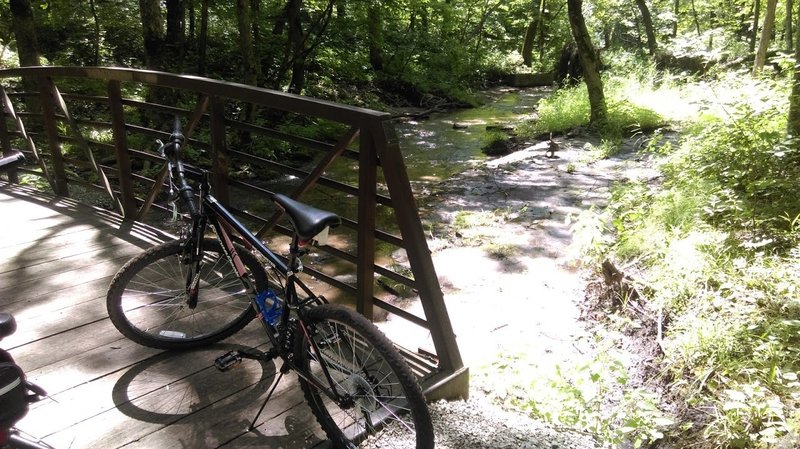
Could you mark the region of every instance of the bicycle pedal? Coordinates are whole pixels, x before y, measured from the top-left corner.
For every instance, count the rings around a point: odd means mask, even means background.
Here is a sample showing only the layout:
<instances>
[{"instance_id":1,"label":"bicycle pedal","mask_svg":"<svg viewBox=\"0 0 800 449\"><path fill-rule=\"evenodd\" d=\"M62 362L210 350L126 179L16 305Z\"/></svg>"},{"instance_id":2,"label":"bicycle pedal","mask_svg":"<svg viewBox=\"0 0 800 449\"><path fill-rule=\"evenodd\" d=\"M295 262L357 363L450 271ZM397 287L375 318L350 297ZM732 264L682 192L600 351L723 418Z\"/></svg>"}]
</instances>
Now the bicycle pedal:
<instances>
[{"instance_id":1,"label":"bicycle pedal","mask_svg":"<svg viewBox=\"0 0 800 449\"><path fill-rule=\"evenodd\" d=\"M224 354L221 356L215 359L214 364L217 369L221 371L226 371L238 365L242 362L242 357L239 352L234 350Z\"/></svg>"}]
</instances>

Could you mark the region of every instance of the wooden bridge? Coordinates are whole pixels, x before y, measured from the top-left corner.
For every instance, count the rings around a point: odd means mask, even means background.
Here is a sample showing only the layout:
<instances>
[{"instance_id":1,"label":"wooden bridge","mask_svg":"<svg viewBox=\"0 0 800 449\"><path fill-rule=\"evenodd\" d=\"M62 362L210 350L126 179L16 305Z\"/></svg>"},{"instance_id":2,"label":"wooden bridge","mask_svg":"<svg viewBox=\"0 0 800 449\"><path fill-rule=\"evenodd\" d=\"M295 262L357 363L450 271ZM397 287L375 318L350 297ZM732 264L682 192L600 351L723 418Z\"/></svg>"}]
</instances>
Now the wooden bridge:
<instances>
[{"instance_id":1,"label":"wooden bridge","mask_svg":"<svg viewBox=\"0 0 800 449\"><path fill-rule=\"evenodd\" d=\"M322 436L292 375L284 379L254 431L246 432L276 375L275 364L244 363L236 369L222 374L213 367L213 358L237 346L249 347L263 344L260 325L251 325L224 343L196 351L176 353L156 351L130 342L115 330L105 311L105 293L112 276L123 262L152 244L171 237L152 227L124 220L115 213L92 208L69 199L49 196L28 188L0 183L0 206L3 228L0 234L0 301L3 310L15 314L19 330L1 343L28 372L29 378L46 389L51 397L35 405L18 427L58 448L102 448L127 447L160 448L239 447L306 448L318 444Z\"/></svg>"},{"instance_id":2,"label":"wooden bridge","mask_svg":"<svg viewBox=\"0 0 800 449\"><path fill-rule=\"evenodd\" d=\"M172 236L142 222L160 223L165 210L158 201L166 173L161 159L152 152L154 138L166 138L173 116L182 117L195 164L212 171L214 194L272 245L289 232L280 224L280 213L261 199L276 190L341 214L345 231L309 267L308 278L325 283L368 318L391 316L428 335L428 344L404 349L430 399L467 397L468 370L462 364L400 152L387 114L241 85L188 76L126 69L30 67L0 71L0 98L4 120L0 120L0 140L5 153L12 147L23 150L31 164L10 177L50 193L6 183L0 190L0 255L4 260L0 275L0 310L15 313L21 326L17 334L3 343L36 380L53 393L53 400L39 404L22 427L60 447L114 447L126 444L145 447L213 447L217 445L276 447L310 447L319 435L293 382L284 382L282 393L255 433L245 431L276 371L273 364L222 374L210 367L213 358L233 345L253 346L264 342L253 325L216 348L174 355L143 348L121 338L107 319L103 298L111 276L125 261L144 248ZM424 314L415 314L393 301L394 292L381 291L379 280L392 282L418 295ZM96 197L105 208L88 207L68 198L75 195Z\"/></svg>"}]
</instances>

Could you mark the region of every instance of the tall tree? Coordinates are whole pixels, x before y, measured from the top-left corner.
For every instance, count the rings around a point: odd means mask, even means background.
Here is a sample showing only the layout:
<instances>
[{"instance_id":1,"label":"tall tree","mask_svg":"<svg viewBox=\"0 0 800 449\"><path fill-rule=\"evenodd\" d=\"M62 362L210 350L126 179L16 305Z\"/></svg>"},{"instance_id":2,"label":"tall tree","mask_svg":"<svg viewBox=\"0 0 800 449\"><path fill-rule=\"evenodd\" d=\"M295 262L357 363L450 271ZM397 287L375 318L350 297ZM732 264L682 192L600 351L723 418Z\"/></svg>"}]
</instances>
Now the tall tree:
<instances>
[{"instance_id":1,"label":"tall tree","mask_svg":"<svg viewBox=\"0 0 800 449\"><path fill-rule=\"evenodd\" d=\"M99 65L100 57L100 44L101 40L100 31L100 24L97 11L96 5L94 0L89 0L89 4L93 19L94 29L93 56L93 65Z\"/></svg>"},{"instance_id":2,"label":"tall tree","mask_svg":"<svg viewBox=\"0 0 800 449\"><path fill-rule=\"evenodd\" d=\"M29 0L10 0L10 8L12 16L12 28L16 39L18 55L20 66L36 66L40 65L40 55L36 33L34 24L33 11Z\"/></svg>"},{"instance_id":3,"label":"tall tree","mask_svg":"<svg viewBox=\"0 0 800 449\"><path fill-rule=\"evenodd\" d=\"M243 81L247 84L255 86L258 85L259 71L260 65L257 60L254 47L253 24L253 17L250 0L236 0L236 7L237 19L239 34L239 47L242 59L242 63Z\"/></svg>"},{"instance_id":4,"label":"tall tree","mask_svg":"<svg viewBox=\"0 0 800 449\"><path fill-rule=\"evenodd\" d=\"M163 56L166 63L162 68L166 68L174 72L181 72L183 67L183 60L185 52L185 34L186 28L185 24L186 10L185 0L166 0L166 21L165 46Z\"/></svg>"},{"instance_id":5,"label":"tall tree","mask_svg":"<svg viewBox=\"0 0 800 449\"><path fill-rule=\"evenodd\" d=\"M759 41L758 50L755 57L753 69L754 74L759 72L763 67L766 60L766 56L772 37L772 33L774 25L777 0L767 0L767 7Z\"/></svg>"},{"instance_id":6,"label":"tall tree","mask_svg":"<svg viewBox=\"0 0 800 449\"><path fill-rule=\"evenodd\" d=\"M139 0L139 5L145 53L145 64L147 68L155 70L161 69L162 51L164 46L165 36L164 21L161 13L160 0Z\"/></svg>"},{"instance_id":7,"label":"tall tree","mask_svg":"<svg viewBox=\"0 0 800 449\"><path fill-rule=\"evenodd\" d=\"M373 69L377 71L382 71L384 63L383 48L384 43L383 28L383 3L380 1L369 1L367 9L367 24L368 46L369 60Z\"/></svg>"},{"instance_id":8,"label":"tall tree","mask_svg":"<svg viewBox=\"0 0 800 449\"><path fill-rule=\"evenodd\" d=\"M304 87L305 83L305 42L301 16L303 0L288 0L286 6L286 14L288 26L288 40L287 53L291 55L287 59L291 60L291 79L288 90L292 93L300 93Z\"/></svg>"},{"instance_id":9,"label":"tall tree","mask_svg":"<svg viewBox=\"0 0 800 449\"><path fill-rule=\"evenodd\" d=\"M539 6L535 0L532 6L534 6L533 11L533 16L527 26L521 53L523 60L523 64L528 67L532 67L532 55L539 21L540 11Z\"/></svg>"},{"instance_id":10,"label":"tall tree","mask_svg":"<svg viewBox=\"0 0 800 449\"><path fill-rule=\"evenodd\" d=\"M749 42L749 50L751 53L755 52L759 26L760 14L761 5L760 0L754 0L753 11L753 18L750 37Z\"/></svg>"},{"instance_id":11,"label":"tall tree","mask_svg":"<svg viewBox=\"0 0 800 449\"><path fill-rule=\"evenodd\" d=\"M680 15L680 0L674 0L673 9L673 15L674 15L672 28L671 37L675 38L677 36L678 26Z\"/></svg>"},{"instance_id":12,"label":"tall tree","mask_svg":"<svg viewBox=\"0 0 800 449\"><path fill-rule=\"evenodd\" d=\"M210 0L202 0L201 5L201 15L199 36L198 43L198 74L202 76L206 75L207 65L207 52L209 17L209 7Z\"/></svg>"},{"instance_id":13,"label":"tall tree","mask_svg":"<svg viewBox=\"0 0 800 449\"><path fill-rule=\"evenodd\" d=\"M642 17L642 22L644 27L647 40L648 51L651 56L655 55L657 48L657 42L651 15L645 0L636 0L636 3Z\"/></svg>"},{"instance_id":14,"label":"tall tree","mask_svg":"<svg viewBox=\"0 0 800 449\"><path fill-rule=\"evenodd\" d=\"M590 123L593 127L602 128L607 121L607 106L605 100L602 80L600 74L600 64L599 57L592 43L584 18L582 8L582 0L567 0L568 15L573 37L576 43L579 59L583 68L584 80L587 87L590 105Z\"/></svg>"}]
</instances>

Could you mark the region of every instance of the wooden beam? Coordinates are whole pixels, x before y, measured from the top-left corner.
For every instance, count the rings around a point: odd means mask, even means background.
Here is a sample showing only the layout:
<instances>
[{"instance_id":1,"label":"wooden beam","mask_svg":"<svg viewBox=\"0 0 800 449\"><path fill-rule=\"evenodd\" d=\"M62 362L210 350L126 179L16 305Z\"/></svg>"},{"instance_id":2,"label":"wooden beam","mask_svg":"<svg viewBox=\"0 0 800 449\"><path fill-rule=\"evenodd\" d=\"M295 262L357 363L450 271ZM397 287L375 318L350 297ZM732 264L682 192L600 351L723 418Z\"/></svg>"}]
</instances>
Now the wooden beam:
<instances>
[{"instance_id":1,"label":"wooden beam","mask_svg":"<svg viewBox=\"0 0 800 449\"><path fill-rule=\"evenodd\" d=\"M4 113L10 116L15 122L18 132L26 142L28 150L33 154L35 161L39 166L42 172L36 175L44 177L54 191L56 190L54 181L50 175L49 169L42 158L41 158L37 147L31 136L26 131L26 129L22 120L15 110L9 96L4 87L0 84L0 93L2 93L2 104Z\"/></svg>"},{"instance_id":2,"label":"wooden beam","mask_svg":"<svg viewBox=\"0 0 800 449\"><path fill-rule=\"evenodd\" d=\"M53 97L52 81L48 78L40 77L38 81L42 106L42 111L51 159L53 166L53 189L57 195L65 196L69 196L68 185L61 147L59 139L58 126L55 114L55 101Z\"/></svg>"},{"instance_id":3,"label":"wooden beam","mask_svg":"<svg viewBox=\"0 0 800 449\"><path fill-rule=\"evenodd\" d=\"M117 162L117 167L119 175L120 200L123 218L132 219L137 215L136 208L136 203L133 188L130 157L128 152L127 131L125 125L125 119L122 105L121 86L119 81L111 80L107 84L108 96L108 100L111 113L113 138L115 143L115 154Z\"/></svg>"},{"instance_id":4,"label":"wooden beam","mask_svg":"<svg viewBox=\"0 0 800 449\"><path fill-rule=\"evenodd\" d=\"M427 321L435 324L430 327L433 342L440 361L439 369L449 372L455 372L463 368L463 363L432 260L423 229L395 132L392 126L384 121L369 129L376 143L376 152L382 163L384 177L394 203L398 205L395 209L395 215L398 222L413 275L418 288L421 302Z\"/></svg>"},{"instance_id":5,"label":"wooden beam","mask_svg":"<svg viewBox=\"0 0 800 449\"><path fill-rule=\"evenodd\" d=\"M334 147L325 155L311 172L304 179L300 186L292 193L291 197L296 199L299 198L318 182L324 173L330 166L356 138L359 134L358 128L351 128L342 136ZM260 238L274 226L283 214L279 209L256 234L256 236Z\"/></svg>"},{"instance_id":6,"label":"wooden beam","mask_svg":"<svg viewBox=\"0 0 800 449\"><path fill-rule=\"evenodd\" d=\"M357 254L356 281L358 294L357 299L357 311L368 318L373 320L374 308L373 300L375 275L373 268L375 260L375 234L377 206L376 198L377 188L377 156L374 135L367 133L362 133L360 139L358 215Z\"/></svg>"},{"instance_id":7,"label":"wooden beam","mask_svg":"<svg viewBox=\"0 0 800 449\"><path fill-rule=\"evenodd\" d=\"M230 203L228 184L228 174L230 166L230 160L227 151L225 119L225 105L223 99L214 95L211 99L211 146L212 150L211 154L212 166L212 186L214 195L223 205L228 206Z\"/></svg>"}]
</instances>

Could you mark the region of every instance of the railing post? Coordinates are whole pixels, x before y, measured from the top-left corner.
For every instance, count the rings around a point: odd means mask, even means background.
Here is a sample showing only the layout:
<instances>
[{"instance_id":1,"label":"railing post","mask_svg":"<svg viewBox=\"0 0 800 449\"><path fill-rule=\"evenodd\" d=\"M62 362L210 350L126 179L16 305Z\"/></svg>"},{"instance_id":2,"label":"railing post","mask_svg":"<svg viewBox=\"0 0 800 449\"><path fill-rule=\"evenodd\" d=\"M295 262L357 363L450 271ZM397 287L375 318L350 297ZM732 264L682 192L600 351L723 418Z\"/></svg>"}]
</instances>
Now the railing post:
<instances>
[{"instance_id":1,"label":"railing post","mask_svg":"<svg viewBox=\"0 0 800 449\"><path fill-rule=\"evenodd\" d=\"M394 210L410 265L427 321L432 324L429 328L439 361L439 369L448 372L455 372L463 369L463 364L433 263L419 215L395 132L390 123L384 122L369 131L376 134L375 141L379 143L376 149L391 198L395 206ZM464 397L469 391L465 391L460 393Z\"/></svg>"},{"instance_id":2,"label":"railing post","mask_svg":"<svg viewBox=\"0 0 800 449\"><path fill-rule=\"evenodd\" d=\"M360 140L359 155L358 216L357 255L357 311L372 321L374 313L374 282L375 244L377 178L377 154L375 150L375 136L371 133L366 133L362 131Z\"/></svg>"},{"instance_id":3,"label":"railing post","mask_svg":"<svg viewBox=\"0 0 800 449\"><path fill-rule=\"evenodd\" d=\"M12 115L7 113L4 104L0 104L0 140L2 144L2 153L4 156L9 155L12 149L7 126L6 117ZM7 172L8 180L13 183L18 183L19 181L15 168Z\"/></svg>"},{"instance_id":4,"label":"railing post","mask_svg":"<svg viewBox=\"0 0 800 449\"><path fill-rule=\"evenodd\" d=\"M230 204L229 200L228 177L230 164L227 149L225 129L224 106L223 100L218 96L211 96L211 133L212 185L215 197L226 206Z\"/></svg>"},{"instance_id":5,"label":"railing post","mask_svg":"<svg viewBox=\"0 0 800 449\"><path fill-rule=\"evenodd\" d=\"M118 181L120 189L120 200L122 207L123 216L128 219L133 219L136 215L136 203L133 190L132 176L130 159L128 151L127 134L125 123L124 113L122 105L121 88L120 82L115 80L110 80L107 86L112 123L112 129L115 145L115 154L117 162L118 177Z\"/></svg>"},{"instance_id":6,"label":"railing post","mask_svg":"<svg viewBox=\"0 0 800 449\"><path fill-rule=\"evenodd\" d=\"M55 113L54 85L49 77L39 77L38 82L42 107L41 107L53 169L53 187L56 194L62 196L69 196L69 192L63 158Z\"/></svg>"}]
</instances>

